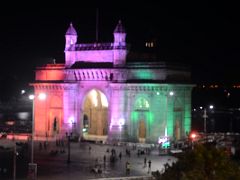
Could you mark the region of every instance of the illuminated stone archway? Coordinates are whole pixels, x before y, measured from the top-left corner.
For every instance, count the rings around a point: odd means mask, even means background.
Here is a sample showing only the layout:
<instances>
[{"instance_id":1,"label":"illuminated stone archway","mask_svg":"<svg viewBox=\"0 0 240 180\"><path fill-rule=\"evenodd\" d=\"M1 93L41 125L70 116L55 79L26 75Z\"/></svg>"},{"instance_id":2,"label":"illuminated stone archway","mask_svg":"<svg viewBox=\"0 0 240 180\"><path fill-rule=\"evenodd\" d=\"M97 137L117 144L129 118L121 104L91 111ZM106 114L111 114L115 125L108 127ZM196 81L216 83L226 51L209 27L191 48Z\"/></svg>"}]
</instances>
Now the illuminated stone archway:
<instances>
[{"instance_id":1,"label":"illuminated stone archway","mask_svg":"<svg viewBox=\"0 0 240 180\"><path fill-rule=\"evenodd\" d=\"M149 122L150 122L152 118L151 114L149 101L146 98L142 97L138 97L135 102L134 107L134 111L132 112L131 125L131 135L136 138L137 141L142 141L144 142L148 137L148 132Z\"/></svg>"},{"instance_id":2,"label":"illuminated stone archway","mask_svg":"<svg viewBox=\"0 0 240 180\"><path fill-rule=\"evenodd\" d=\"M184 65L166 62L148 62L149 57L128 54L129 50L126 40L126 31L120 20L113 32L114 38L113 42L101 43L87 43L77 42L78 36L77 32L71 23L65 35L65 63L61 64L56 62L37 67L35 75L35 82L30 84L34 87L34 94L37 95L44 92L47 96L46 100L41 101L36 98L33 102L34 135L42 139L50 137L54 140L56 138L65 137L66 133L73 132L73 135L82 138L83 135L87 134L90 140L106 140L110 142L121 141L125 141L140 142L142 138L146 142L156 143L161 136L168 136L172 139L177 139L184 138L191 131L191 93L192 89L195 85L191 84L191 72L189 68ZM128 58L138 59L142 61L128 61ZM174 92L174 96L171 95L170 92Z\"/></svg>"},{"instance_id":3,"label":"illuminated stone archway","mask_svg":"<svg viewBox=\"0 0 240 180\"><path fill-rule=\"evenodd\" d=\"M107 135L108 129L108 102L106 96L100 91L96 89L91 89L87 94L83 103L83 116L82 129L85 135L92 135L103 136Z\"/></svg>"}]
</instances>

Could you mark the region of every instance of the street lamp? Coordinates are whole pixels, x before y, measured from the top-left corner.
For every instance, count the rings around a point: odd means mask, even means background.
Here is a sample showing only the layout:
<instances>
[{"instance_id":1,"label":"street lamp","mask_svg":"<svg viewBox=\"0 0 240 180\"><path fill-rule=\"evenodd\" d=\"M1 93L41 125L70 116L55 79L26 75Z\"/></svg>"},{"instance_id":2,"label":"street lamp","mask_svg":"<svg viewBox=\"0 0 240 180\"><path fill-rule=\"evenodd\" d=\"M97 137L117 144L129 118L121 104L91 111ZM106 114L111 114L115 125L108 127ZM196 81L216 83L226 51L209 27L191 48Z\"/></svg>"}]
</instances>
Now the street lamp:
<instances>
[{"instance_id":1,"label":"street lamp","mask_svg":"<svg viewBox=\"0 0 240 180\"><path fill-rule=\"evenodd\" d=\"M31 146L31 163L33 163L33 158L34 146L34 142L33 137L34 139L34 100L35 96L33 95L29 95L29 99L32 100L32 131Z\"/></svg>"},{"instance_id":2,"label":"street lamp","mask_svg":"<svg viewBox=\"0 0 240 180\"><path fill-rule=\"evenodd\" d=\"M34 151L34 134L35 118L34 112L35 110L35 95L31 94L30 96L29 94L29 99L32 100L32 131L31 146L31 163L29 163L29 165L35 172L36 170L36 164L33 163ZM37 99L41 100L42 101L46 99L46 94L44 93L39 93L37 97Z\"/></svg>"},{"instance_id":3,"label":"street lamp","mask_svg":"<svg viewBox=\"0 0 240 180\"><path fill-rule=\"evenodd\" d=\"M205 135L207 132L206 123L207 125L206 120L208 117L207 113L207 109L205 107L204 109L203 117L204 119L204 131ZM215 106L211 105L210 104L209 109L213 109L214 107ZM201 107L200 108L201 110Z\"/></svg>"},{"instance_id":4,"label":"street lamp","mask_svg":"<svg viewBox=\"0 0 240 180\"><path fill-rule=\"evenodd\" d=\"M197 137L197 133L193 132L191 132L189 138L190 136L191 144L192 149L194 149L194 143Z\"/></svg>"}]
</instances>

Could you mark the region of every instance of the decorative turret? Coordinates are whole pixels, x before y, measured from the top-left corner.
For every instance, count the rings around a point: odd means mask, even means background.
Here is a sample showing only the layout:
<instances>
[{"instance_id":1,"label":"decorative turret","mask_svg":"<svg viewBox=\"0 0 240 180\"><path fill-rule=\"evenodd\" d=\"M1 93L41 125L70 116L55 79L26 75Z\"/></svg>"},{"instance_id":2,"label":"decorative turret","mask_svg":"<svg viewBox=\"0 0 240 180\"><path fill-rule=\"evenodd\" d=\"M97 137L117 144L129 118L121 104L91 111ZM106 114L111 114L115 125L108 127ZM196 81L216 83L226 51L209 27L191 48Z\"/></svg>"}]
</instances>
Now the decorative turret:
<instances>
[{"instance_id":1,"label":"decorative turret","mask_svg":"<svg viewBox=\"0 0 240 180\"><path fill-rule=\"evenodd\" d=\"M114 46L125 46L126 44L126 39L125 41L126 37L126 34L125 29L122 24L120 19L114 31Z\"/></svg>"},{"instance_id":2,"label":"decorative turret","mask_svg":"<svg viewBox=\"0 0 240 180\"><path fill-rule=\"evenodd\" d=\"M122 23L120 19L115 29L113 35L114 33L114 50L113 48L114 54L114 66L120 66L120 67L125 65L126 61L127 50L126 45L126 34L124 26L123 27Z\"/></svg>"},{"instance_id":3,"label":"decorative turret","mask_svg":"<svg viewBox=\"0 0 240 180\"><path fill-rule=\"evenodd\" d=\"M65 50L69 50L70 47L74 44L76 44L77 40L77 33L75 29L76 28L74 28L72 23L70 23L69 29L68 27L66 34L65 35L66 40L65 49Z\"/></svg>"}]
</instances>

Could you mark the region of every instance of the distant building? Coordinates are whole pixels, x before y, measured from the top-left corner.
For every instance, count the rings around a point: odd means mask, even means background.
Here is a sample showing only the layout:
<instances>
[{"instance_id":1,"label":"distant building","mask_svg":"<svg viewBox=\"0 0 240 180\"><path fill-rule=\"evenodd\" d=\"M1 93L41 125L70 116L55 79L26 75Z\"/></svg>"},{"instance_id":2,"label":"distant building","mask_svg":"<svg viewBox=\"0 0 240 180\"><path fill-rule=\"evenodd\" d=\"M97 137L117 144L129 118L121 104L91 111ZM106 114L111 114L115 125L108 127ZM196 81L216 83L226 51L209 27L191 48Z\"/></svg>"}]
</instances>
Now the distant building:
<instances>
[{"instance_id":1,"label":"distant building","mask_svg":"<svg viewBox=\"0 0 240 180\"><path fill-rule=\"evenodd\" d=\"M190 70L182 65L170 64L163 62L145 62L137 58L135 62L128 62L129 49L126 40L126 32L120 20L113 33L115 40L111 43L107 43L77 44L77 32L71 23L65 35L66 40L65 49L65 64L58 64L55 62L36 69L36 81L32 85L34 89L36 97L42 93L47 95L45 100L40 100L35 98L35 134L36 138L43 138L47 136L48 138L61 137L71 132L87 139L96 138L101 139L140 142L150 142L157 143L159 137L168 136L173 139L179 139L185 137L191 128L191 93L193 85L190 82Z\"/></svg>"}]
</instances>

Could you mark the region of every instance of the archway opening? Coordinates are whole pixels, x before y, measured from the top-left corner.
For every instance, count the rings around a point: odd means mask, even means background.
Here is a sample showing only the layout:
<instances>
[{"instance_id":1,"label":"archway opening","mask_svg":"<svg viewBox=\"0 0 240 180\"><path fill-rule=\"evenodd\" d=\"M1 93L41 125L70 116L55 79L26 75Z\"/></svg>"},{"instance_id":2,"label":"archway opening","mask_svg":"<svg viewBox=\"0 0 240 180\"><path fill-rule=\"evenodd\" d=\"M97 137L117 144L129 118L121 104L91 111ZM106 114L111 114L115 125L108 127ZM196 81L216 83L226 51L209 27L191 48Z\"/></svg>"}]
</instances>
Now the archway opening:
<instances>
[{"instance_id":1,"label":"archway opening","mask_svg":"<svg viewBox=\"0 0 240 180\"><path fill-rule=\"evenodd\" d=\"M146 138L146 128L145 121L144 120L140 120L139 123L139 135L138 133L139 138L144 139Z\"/></svg>"},{"instance_id":2,"label":"archway opening","mask_svg":"<svg viewBox=\"0 0 240 180\"><path fill-rule=\"evenodd\" d=\"M132 135L136 137L137 137L138 141L141 142L145 142L145 141L147 137L147 127L149 122L151 118L150 117L150 105L148 100L147 102L147 99L143 97L139 97L135 102L134 107L134 114L133 112L131 127L132 125Z\"/></svg>"},{"instance_id":3,"label":"archway opening","mask_svg":"<svg viewBox=\"0 0 240 180\"><path fill-rule=\"evenodd\" d=\"M83 129L82 129L85 135L105 136L108 132L108 102L106 97L101 91L94 89L93 89L87 93L83 106L83 121L82 126L83 124Z\"/></svg>"}]
</instances>

